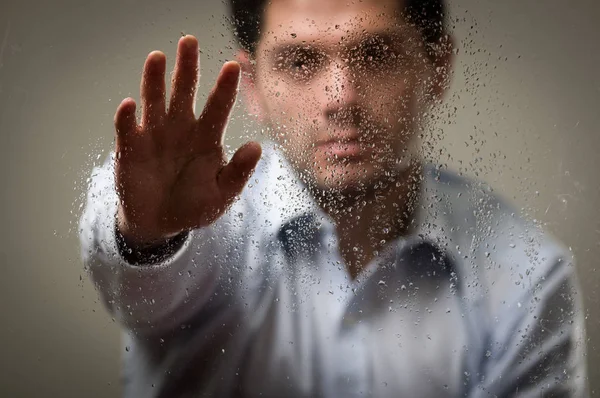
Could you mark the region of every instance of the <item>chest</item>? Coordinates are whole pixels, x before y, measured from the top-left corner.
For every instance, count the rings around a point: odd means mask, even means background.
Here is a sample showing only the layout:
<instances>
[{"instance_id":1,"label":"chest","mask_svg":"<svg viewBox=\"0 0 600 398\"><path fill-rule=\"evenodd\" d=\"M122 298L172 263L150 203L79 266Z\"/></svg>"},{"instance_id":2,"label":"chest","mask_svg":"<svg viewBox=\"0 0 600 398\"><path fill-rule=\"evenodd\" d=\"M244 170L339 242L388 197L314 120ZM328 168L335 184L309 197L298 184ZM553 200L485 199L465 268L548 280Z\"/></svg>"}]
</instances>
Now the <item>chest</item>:
<instances>
[{"instance_id":1,"label":"chest","mask_svg":"<svg viewBox=\"0 0 600 398\"><path fill-rule=\"evenodd\" d=\"M338 255L333 250L324 250L314 256L285 256L279 259L283 266L279 277L269 290L269 297L262 301L262 318L251 342L248 352L244 390L248 396L370 396L378 397L417 396L459 396L468 383L467 356L474 353L469 344L471 331L465 319L468 310L457 294L451 277L429 263L429 258L410 255L399 259L381 261L359 284L349 279Z\"/></svg>"}]
</instances>

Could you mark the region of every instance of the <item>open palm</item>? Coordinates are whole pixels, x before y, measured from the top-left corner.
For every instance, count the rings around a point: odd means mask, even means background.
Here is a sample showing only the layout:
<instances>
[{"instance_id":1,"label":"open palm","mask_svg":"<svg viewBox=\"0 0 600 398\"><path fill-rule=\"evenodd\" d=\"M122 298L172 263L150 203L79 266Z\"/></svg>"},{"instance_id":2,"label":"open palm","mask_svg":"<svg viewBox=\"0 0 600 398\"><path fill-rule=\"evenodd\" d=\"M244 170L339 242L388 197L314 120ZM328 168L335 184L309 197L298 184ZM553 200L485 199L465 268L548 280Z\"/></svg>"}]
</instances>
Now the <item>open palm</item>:
<instances>
[{"instance_id":1,"label":"open palm","mask_svg":"<svg viewBox=\"0 0 600 398\"><path fill-rule=\"evenodd\" d=\"M238 149L228 164L223 147L223 134L237 94L241 66L235 62L226 62L222 68L201 115L197 119L193 113L199 73L198 44L197 39L190 35L180 38L172 81L171 95L167 110L165 82L166 56L157 50L149 54L145 62L141 84L141 122L136 121L136 102L128 97L119 106L115 115L116 142L115 179L119 200L118 225L121 233L129 243L144 245L161 241L180 232L208 225L222 215L243 189L261 154L260 145L252 141Z\"/></svg>"}]
</instances>

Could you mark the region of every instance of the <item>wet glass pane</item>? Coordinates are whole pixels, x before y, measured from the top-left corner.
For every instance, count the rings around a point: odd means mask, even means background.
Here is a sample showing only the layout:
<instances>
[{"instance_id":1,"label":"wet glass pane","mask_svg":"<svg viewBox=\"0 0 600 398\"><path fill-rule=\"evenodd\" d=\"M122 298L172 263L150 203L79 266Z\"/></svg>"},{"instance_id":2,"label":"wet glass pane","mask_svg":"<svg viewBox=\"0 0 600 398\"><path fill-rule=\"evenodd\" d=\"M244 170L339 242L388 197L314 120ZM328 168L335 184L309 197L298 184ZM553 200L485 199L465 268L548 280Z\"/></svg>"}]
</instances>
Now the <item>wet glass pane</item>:
<instances>
[{"instance_id":1,"label":"wet glass pane","mask_svg":"<svg viewBox=\"0 0 600 398\"><path fill-rule=\"evenodd\" d=\"M337 1L257 0L80 3L66 0L50 3L8 1L0 7L0 130L2 134L3 211L2 344L4 357L0 386L1 396L251 397L442 396L592 396L598 388L598 279L595 263L600 250L600 191L596 180L600 94L597 75L600 6L595 2L392 0Z\"/></svg>"}]
</instances>

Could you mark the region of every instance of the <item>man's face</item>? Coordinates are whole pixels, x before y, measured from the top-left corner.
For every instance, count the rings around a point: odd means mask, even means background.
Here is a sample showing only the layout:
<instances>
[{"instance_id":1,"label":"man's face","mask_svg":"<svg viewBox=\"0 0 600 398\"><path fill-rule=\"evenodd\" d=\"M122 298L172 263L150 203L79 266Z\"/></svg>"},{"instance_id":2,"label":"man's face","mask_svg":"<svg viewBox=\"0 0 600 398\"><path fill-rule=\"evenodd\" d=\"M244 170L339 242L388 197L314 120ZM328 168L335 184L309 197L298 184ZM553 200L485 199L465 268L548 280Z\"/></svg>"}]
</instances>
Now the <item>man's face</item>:
<instances>
[{"instance_id":1,"label":"man's face","mask_svg":"<svg viewBox=\"0 0 600 398\"><path fill-rule=\"evenodd\" d=\"M323 190L355 191L372 188L382 178L404 168L406 152L418 127L422 113L426 111L434 67L427 55L422 38L414 26L408 24L401 15L401 3L397 0L365 0L361 1L333 0L273 0L265 10L260 40L257 47L254 85L255 95L262 115L289 160L305 181Z\"/></svg>"}]
</instances>

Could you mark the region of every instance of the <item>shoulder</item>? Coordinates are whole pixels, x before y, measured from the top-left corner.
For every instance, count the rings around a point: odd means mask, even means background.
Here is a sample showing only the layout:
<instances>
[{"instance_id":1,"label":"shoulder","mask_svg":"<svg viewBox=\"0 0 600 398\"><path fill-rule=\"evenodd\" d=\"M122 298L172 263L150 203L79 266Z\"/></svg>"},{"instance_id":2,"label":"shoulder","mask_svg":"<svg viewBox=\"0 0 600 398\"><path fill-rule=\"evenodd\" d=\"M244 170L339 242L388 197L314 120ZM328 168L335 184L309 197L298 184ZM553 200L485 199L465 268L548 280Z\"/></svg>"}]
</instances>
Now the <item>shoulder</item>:
<instances>
[{"instance_id":1,"label":"shoulder","mask_svg":"<svg viewBox=\"0 0 600 398\"><path fill-rule=\"evenodd\" d=\"M438 208L440 222L446 225L447 248L451 253L464 280L483 289L478 293L486 295L492 304L499 304L507 298L519 297L530 292L552 273L558 271L567 276L572 274L574 259L569 249L548 231L544 227L540 222L529 218L513 204L506 200L489 185L478 179L462 176L454 172L429 165L426 168L426 195L437 195L440 204Z\"/></svg>"}]
</instances>

